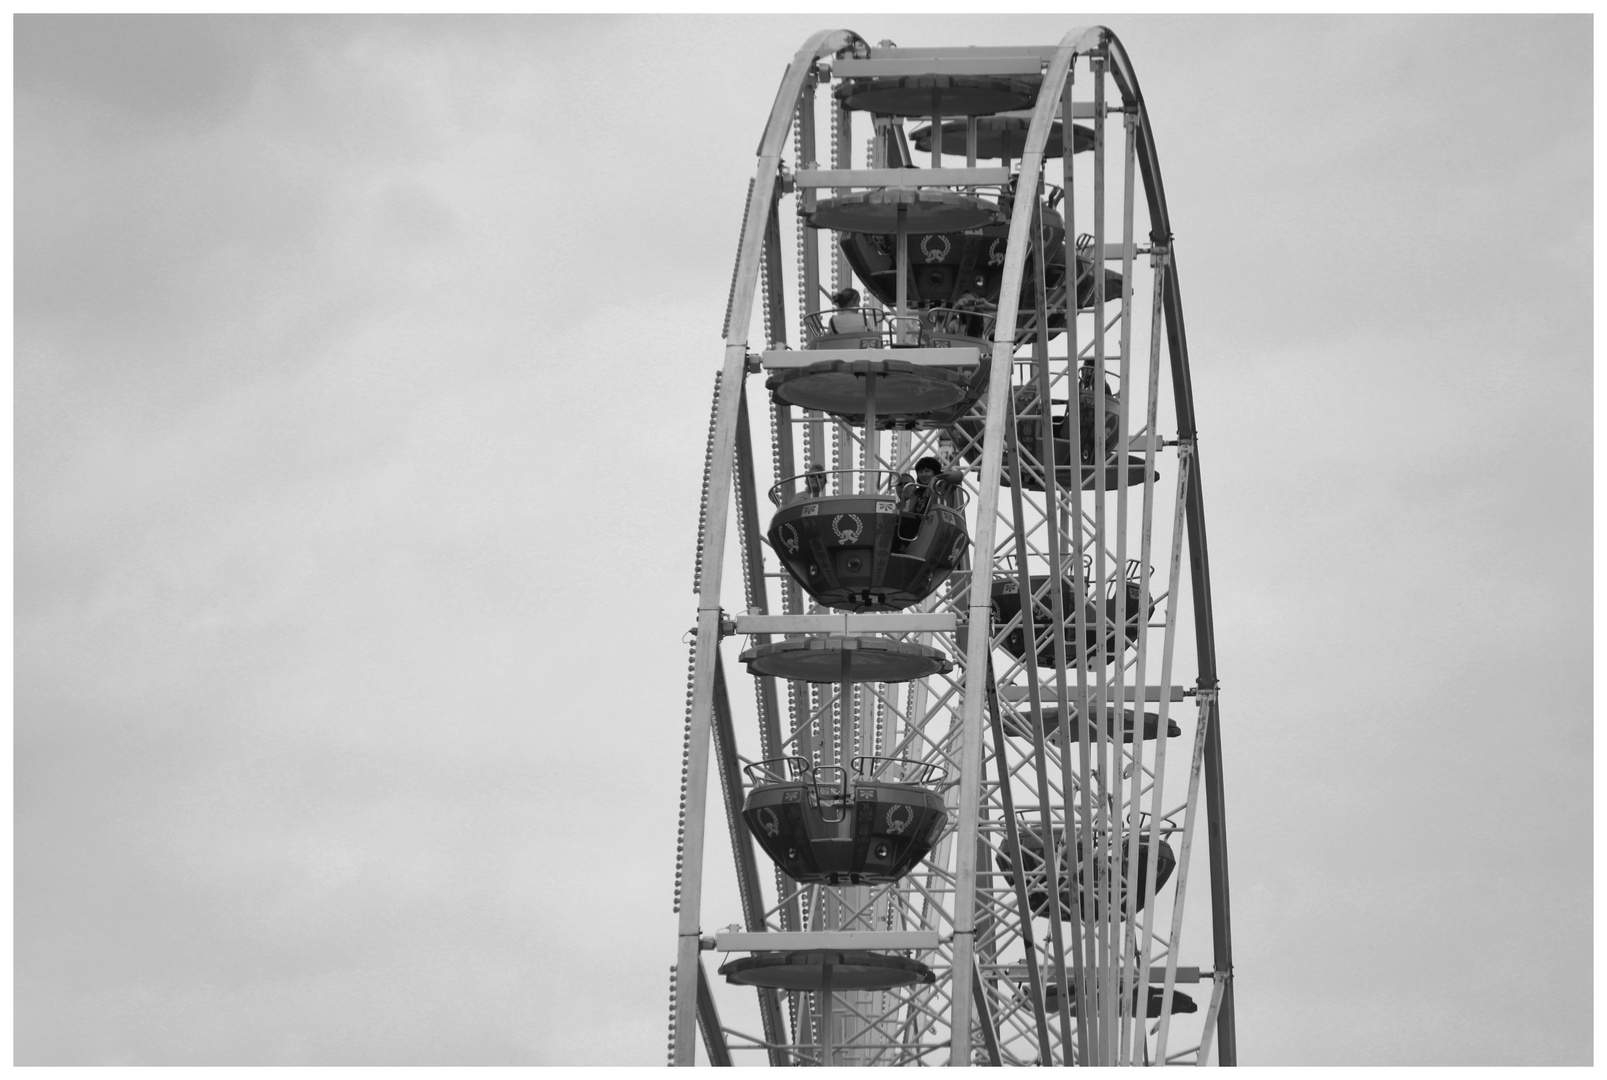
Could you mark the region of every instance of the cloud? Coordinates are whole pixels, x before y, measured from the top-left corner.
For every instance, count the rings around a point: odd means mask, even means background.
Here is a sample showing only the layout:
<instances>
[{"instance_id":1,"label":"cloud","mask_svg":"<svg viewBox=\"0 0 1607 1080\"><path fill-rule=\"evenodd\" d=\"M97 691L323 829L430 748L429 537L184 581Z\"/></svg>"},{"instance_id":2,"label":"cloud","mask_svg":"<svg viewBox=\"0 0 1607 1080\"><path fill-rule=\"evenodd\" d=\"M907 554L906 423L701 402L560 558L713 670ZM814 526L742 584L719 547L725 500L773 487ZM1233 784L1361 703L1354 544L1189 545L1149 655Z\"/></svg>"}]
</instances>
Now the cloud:
<instances>
[{"instance_id":1,"label":"cloud","mask_svg":"<svg viewBox=\"0 0 1607 1080\"><path fill-rule=\"evenodd\" d=\"M16 772L17 1056L20 1063L656 1063L661 1060L675 797L700 452L745 179L775 80L813 18L394 18L21 16L16 31ZM1588 37L1566 20L1144 20L1119 28L1145 81L1174 210L1194 364L1221 652L1242 1049L1246 1061L1569 1061L1587 1052L1588 957L1570 947L1587 923L1588 689ZM871 40L1058 41L1063 19L866 19ZM736 916L715 805L706 924ZM1469 1024L1481 1007L1519 1018L1515 1030Z\"/></svg>"}]
</instances>

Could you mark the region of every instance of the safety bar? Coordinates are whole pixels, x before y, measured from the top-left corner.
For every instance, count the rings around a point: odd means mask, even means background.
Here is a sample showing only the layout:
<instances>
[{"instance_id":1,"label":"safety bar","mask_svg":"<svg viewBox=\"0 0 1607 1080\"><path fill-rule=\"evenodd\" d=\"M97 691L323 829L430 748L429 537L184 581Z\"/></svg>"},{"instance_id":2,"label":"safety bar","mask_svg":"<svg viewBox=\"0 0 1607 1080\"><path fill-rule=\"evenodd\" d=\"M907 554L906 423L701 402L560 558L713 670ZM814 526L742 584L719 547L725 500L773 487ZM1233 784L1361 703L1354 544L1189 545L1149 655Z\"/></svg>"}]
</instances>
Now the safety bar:
<instances>
[{"instance_id":1,"label":"safety bar","mask_svg":"<svg viewBox=\"0 0 1607 1080\"><path fill-rule=\"evenodd\" d=\"M814 769L812 783L814 790L816 803L820 810L822 821L832 823L841 821L846 814L846 805L848 800L847 781L848 775L846 770L839 766L823 766ZM830 794L823 794L821 788L821 776L826 773L836 773L835 789L830 790Z\"/></svg>"},{"instance_id":2,"label":"safety bar","mask_svg":"<svg viewBox=\"0 0 1607 1080\"><path fill-rule=\"evenodd\" d=\"M805 778L813 769L811 762L804 758L796 756L786 756L765 760L743 767L753 784L786 782Z\"/></svg>"},{"instance_id":3,"label":"safety bar","mask_svg":"<svg viewBox=\"0 0 1607 1080\"><path fill-rule=\"evenodd\" d=\"M851 759L850 763L858 776L870 779L883 779L895 782L927 785L937 783L946 777L948 771L935 763L928 763L906 758L874 756L859 756ZM894 765L899 766L904 775L895 778L885 775L886 771Z\"/></svg>"}]
</instances>

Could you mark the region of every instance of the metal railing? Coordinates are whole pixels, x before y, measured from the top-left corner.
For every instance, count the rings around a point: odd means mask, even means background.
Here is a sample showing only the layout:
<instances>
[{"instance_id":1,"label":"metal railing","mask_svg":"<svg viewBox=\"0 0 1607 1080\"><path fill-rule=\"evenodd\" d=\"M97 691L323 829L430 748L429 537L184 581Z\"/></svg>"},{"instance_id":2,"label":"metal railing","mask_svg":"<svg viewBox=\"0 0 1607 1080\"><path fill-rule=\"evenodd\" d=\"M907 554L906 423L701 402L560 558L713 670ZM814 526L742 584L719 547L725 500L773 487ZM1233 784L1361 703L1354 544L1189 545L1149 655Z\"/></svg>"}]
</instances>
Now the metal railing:
<instances>
[{"instance_id":1,"label":"metal railing","mask_svg":"<svg viewBox=\"0 0 1607 1080\"><path fill-rule=\"evenodd\" d=\"M862 307L815 311L803 315L806 348L845 346L857 348L944 347L955 341L982 345L992 338L995 315L972 309L948 307L931 307L900 316L877 308Z\"/></svg>"},{"instance_id":2,"label":"metal railing","mask_svg":"<svg viewBox=\"0 0 1607 1080\"><path fill-rule=\"evenodd\" d=\"M806 779L813 767L807 758L795 756L784 756L765 760L744 766L744 770L748 775L752 784L775 783L789 782Z\"/></svg>"},{"instance_id":3,"label":"metal railing","mask_svg":"<svg viewBox=\"0 0 1607 1080\"><path fill-rule=\"evenodd\" d=\"M921 762L914 759L877 756L859 756L851 758L850 763L857 776L867 779L909 784L930 785L942 781L947 775L947 770L936 763Z\"/></svg>"},{"instance_id":4,"label":"metal railing","mask_svg":"<svg viewBox=\"0 0 1607 1080\"><path fill-rule=\"evenodd\" d=\"M769 489L769 499L775 506L786 506L800 500L840 496L875 496L903 501L912 496L916 480L911 472L884 470L812 470L781 480ZM969 501L964 486L956 486L934 502L954 509L962 508Z\"/></svg>"},{"instance_id":5,"label":"metal railing","mask_svg":"<svg viewBox=\"0 0 1607 1080\"><path fill-rule=\"evenodd\" d=\"M1107 596L1113 596L1122 584L1141 583L1143 577L1153 576L1154 567L1144 565L1139 559L1127 559L1121 579L1112 574L1107 581ZM1018 584L1018 566L1014 553L1006 552L998 561L999 571L993 581L1013 585ZM1083 571L1082 578L1091 593L1094 586L1093 556L1085 553L1082 558ZM1036 556L1029 560L1030 576L1043 578L1043 558ZM1043 581L1035 583L1035 591L1040 592L1037 603L1040 607L1048 607L1050 600ZM1068 586L1075 580L1068 570L1063 578ZM1068 613L1067 619L1068 625L1072 620L1072 615Z\"/></svg>"},{"instance_id":6,"label":"metal railing","mask_svg":"<svg viewBox=\"0 0 1607 1080\"><path fill-rule=\"evenodd\" d=\"M840 766L817 766L800 756L783 756L743 766L753 785L804 782L814 785L819 796L822 774L833 773L836 779L828 784L834 793L825 798L839 799L845 796L849 771ZM927 785L942 782L948 771L940 765L907 758L865 755L851 758L849 763L855 777L897 783Z\"/></svg>"},{"instance_id":7,"label":"metal railing","mask_svg":"<svg viewBox=\"0 0 1607 1080\"><path fill-rule=\"evenodd\" d=\"M914 483L911 473L886 470L812 470L782 480L769 488L769 498L774 505L785 506L799 499L818 498L839 495L877 495L897 499L904 483Z\"/></svg>"}]
</instances>

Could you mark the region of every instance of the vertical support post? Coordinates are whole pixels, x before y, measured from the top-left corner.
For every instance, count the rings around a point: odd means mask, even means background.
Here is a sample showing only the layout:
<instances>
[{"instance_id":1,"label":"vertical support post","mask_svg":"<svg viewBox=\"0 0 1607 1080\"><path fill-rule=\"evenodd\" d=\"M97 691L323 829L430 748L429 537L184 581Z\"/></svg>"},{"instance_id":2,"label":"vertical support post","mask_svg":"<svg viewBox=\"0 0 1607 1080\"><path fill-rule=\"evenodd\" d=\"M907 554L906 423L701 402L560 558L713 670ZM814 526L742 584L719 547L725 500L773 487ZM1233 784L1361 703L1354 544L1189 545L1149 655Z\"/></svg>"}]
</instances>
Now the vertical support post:
<instances>
[{"instance_id":1,"label":"vertical support post","mask_svg":"<svg viewBox=\"0 0 1607 1080\"><path fill-rule=\"evenodd\" d=\"M1129 546L1128 512L1129 490L1127 465L1132 413L1131 355L1134 188L1135 112L1123 112L1122 201L1122 291L1119 304L1118 363L1121 390L1116 453L1111 457L1117 480L1117 607L1114 634L1116 682L1114 712L1121 717L1128 622L1134 618L1140 627L1136 686L1142 686L1146 612L1135 613L1128 599L1127 574ZM1128 1064L1127 1037L1131 1025L1142 1027L1144 1017L1138 1006L1133 1006L1128 987L1139 987L1143 975L1134 968L1129 946L1136 914L1137 891L1134 886L1140 850L1137 835L1140 791L1143 777L1142 703L1136 711L1128 798L1122 799L1122 767L1112 775L1117 795L1117 817L1122 844L1116 847L1116 859L1126 862L1117 875L1118 962L1116 966L1116 985L1121 988L1121 1012L1126 1016L1117 1033L1116 1064ZM1147 583L1147 548L1139 562L1138 575ZM1123 738L1114 739L1116 764L1123 762ZM1141 536L1148 537L1148 516L1141 518ZM1150 489L1151 477L1145 473L1145 490Z\"/></svg>"},{"instance_id":2,"label":"vertical support post","mask_svg":"<svg viewBox=\"0 0 1607 1080\"><path fill-rule=\"evenodd\" d=\"M864 449L864 471L861 475L861 493L869 494L875 492L879 467L879 438L876 427L876 395L878 376L873 373L868 373L864 376L866 385L866 409L863 445Z\"/></svg>"},{"instance_id":3,"label":"vertical support post","mask_svg":"<svg viewBox=\"0 0 1607 1080\"><path fill-rule=\"evenodd\" d=\"M1153 294L1146 418L1145 430L1149 433L1145 455L1145 533L1142 558L1147 564L1151 551L1155 487L1153 478L1158 436L1159 359L1162 333L1162 292L1168 263L1163 252L1152 253ZM1168 564L1166 613L1164 617L1160 685L1170 686L1176 631L1177 594L1182 543L1186 466L1179 460L1179 485L1176 491L1171 526L1171 552ZM1159 706L1147 846L1151 852L1159 851L1161 815L1166 811L1164 801L1169 699L1164 694ZM1159 859L1150 858L1143 883L1144 924L1138 971L1148 973L1154 936L1156 887ZM1139 609L1147 614L1151 601L1151 591L1147 574L1143 581ZM1145 1024L1136 1024L1135 1045L1146 1046ZM1143 685L1146 653L1141 650L1137 683Z\"/></svg>"},{"instance_id":4,"label":"vertical support post","mask_svg":"<svg viewBox=\"0 0 1607 1080\"><path fill-rule=\"evenodd\" d=\"M968 972L974 960L977 870L976 847L979 818L982 713L987 693L986 671L991 647L991 584L998 514L1000 480L1014 353L1014 337L1033 209L1018 199L1013 209L995 328L983 439L974 560L969 585L964 688L961 711L961 764L957 795L960 810L956 836L950 1031L950 1065L962 1066L971 1064L971 1030L974 1004ZM1055 102L1073 57L1076 39L1067 35L1047 68L1033 116L1018 189L1034 192L1039 181L1044 140L1052 122Z\"/></svg>"},{"instance_id":5,"label":"vertical support post","mask_svg":"<svg viewBox=\"0 0 1607 1080\"><path fill-rule=\"evenodd\" d=\"M1173 914L1166 979L1162 989L1168 1000L1174 984L1177 958L1182 936L1182 924L1194 830L1198 804L1198 794L1208 730L1209 711L1206 699L1215 692L1199 691L1199 710L1192 756L1182 842L1180 846L1175 874ZM1163 1009L1158 1032L1157 1059L1164 1062L1169 1030L1170 1008Z\"/></svg>"},{"instance_id":6,"label":"vertical support post","mask_svg":"<svg viewBox=\"0 0 1607 1080\"><path fill-rule=\"evenodd\" d=\"M1039 465L1043 478L1049 571L1048 580L1051 620L1049 640L1056 668L1056 699L1063 748L1069 746L1065 665L1067 661L1061 549L1055 511L1059 500L1049 372L1048 336L1049 317L1046 289L1048 267L1044 247L1040 181L1033 191L1031 250L1034 269L1034 324L1038 329L1033 340L1033 369L1039 392ZM1050 861L1051 896L1059 896L1060 849L1071 850L1074 844L1070 818L1065 816L1059 841L1054 839L1051 821L1047 761L1037 704L1041 693L1036 672L1038 647L1034 636L1031 650L1030 697L1034 705L1035 751L1045 838L1045 858ZM1064 1062L1069 1063L1072 1041L1070 1022L1077 980L1065 978L1066 949L1058 916L1051 923ZM1012 501L1017 513L1017 558L1022 578L1022 596L1030 596L1025 537L1026 524L1021 509L1023 484L1018 465L1012 484ZM1081 968L1077 925L1082 919L1080 901L1071 906L1073 969ZM1013 425L1010 435L1017 463L1021 457L1018 434ZM1072 859L1067 861L1067 870L1075 883L1077 871ZM1070 792L1063 766L1063 798ZM1023 602L1024 619L1031 607ZM1076 892L1076 884L1068 883L1068 891Z\"/></svg>"},{"instance_id":7,"label":"vertical support post","mask_svg":"<svg viewBox=\"0 0 1607 1080\"><path fill-rule=\"evenodd\" d=\"M1021 599L1022 635L1026 646L1027 682L1035 777L1038 790L1043 863L1047 884L1049 930L1059 998L1058 1016L1063 1046L1070 1044L1070 1001L1064 977L1065 953L1059 908L1062 887L1059 849L1064 840L1063 832L1058 840L1051 809L1043 715L1042 689L1037 676L1039 641L1036 616L1037 599L1031 584L1026 541L1027 526L1024 507L1018 415L1012 393L1006 435L1010 452L1012 477L1011 492L1018 588ZM1048 427L1046 403L1040 402L1040 427ZM1017 852L1017 871L1024 879L1026 872L1024 858ZM1058 593L1059 582L1052 579L1048 583L1051 590ZM1035 344L1035 350L1043 344L1044 336L1040 333ZM1023 919L1030 918L1030 909L1023 909ZM1034 235L1035 246L1042 246Z\"/></svg>"},{"instance_id":8,"label":"vertical support post","mask_svg":"<svg viewBox=\"0 0 1607 1080\"><path fill-rule=\"evenodd\" d=\"M744 920L750 933L765 930L764 911L757 861L751 836L741 818L743 788L737 753L733 718L722 664L717 654L715 664L714 741ZM767 1042L778 1043L783 1035L777 990L761 987L758 992L762 1028ZM784 1053L772 1047L768 1054L772 1065L785 1065ZM713 1011L703 1007L700 997L700 1014ZM700 960L700 980L705 981ZM707 993L700 982L700 995Z\"/></svg>"},{"instance_id":9,"label":"vertical support post","mask_svg":"<svg viewBox=\"0 0 1607 1080\"><path fill-rule=\"evenodd\" d=\"M1086 659L1088 632L1088 583L1084 571L1085 525L1081 418L1080 397L1068 403L1069 447L1078 479L1071 487L1071 511L1062 534L1075 537L1071 550L1074 605L1073 630L1077 648L1078 762L1080 805L1074 816L1072 785L1068 782L1064 789L1066 821L1078 821L1078 845L1090 869L1095 866L1093 752L1090 732L1095 706L1091 698ZM1081 376L1078 325L1081 292L1078 282L1074 180L1074 129L1068 138L1075 71L1069 69L1061 102L1063 141L1063 176L1065 185L1066 263L1070 283L1067 292L1068 363L1073 395L1080 395ZM1090 911L1088 919L1080 918L1081 940L1077 953L1079 966L1076 988L1079 1005L1077 1064L1083 1066L1095 1064L1095 1038L1100 1026L1095 991L1097 964L1097 922ZM1095 881L1086 883L1090 893L1095 892ZM1079 884L1086 871L1079 865Z\"/></svg>"},{"instance_id":10,"label":"vertical support post","mask_svg":"<svg viewBox=\"0 0 1607 1080\"><path fill-rule=\"evenodd\" d=\"M1068 852L1076 849L1076 834L1070 809L1073 784L1070 768L1071 714L1066 673L1069 658L1065 632L1067 613L1065 609L1063 531L1059 528L1060 486L1053 420L1052 385L1048 344L1049 310L1046 290L1048 269L1040 210L1035 204L1033 240L1035 324L1041 329L1033 343L1034 371L1038 393L1040 416L1039 464L1043 474L1050 591L1051 637L1055 675L1055 690L1061 753L1063 844ZM1061 1004L1063 1035L1062 1064L1071 1064L1073 1047L1068 1014L1075 1008L1079 1016L1089 1015L1085 1006L1078 1005L1087 983L1082 941L1083 912L1080 901L1070 906L1072 974L1069 979L1065 972L1064 949L1057 935L1057 988ZM1075 485L1080 485L1080 463L1072 461L1068 471ZM1074 890L1079 870L1072 859L1067 863ZM1068 309L1068 320L1075 320L1075 308ZM1047 782L1042 797L1048 806ZM1076 410L1075 396L1068 407ZM1075 368L1070 373L1075 388ZM1086 720L1079 718L1079 724L1086 728Z\"/></svg>"},{"instance_id":11,"label":"vertical support post","mask_svg":"<svg viewBox=\"0 0 1607 1080\"><path fill-rule=\"evenodd\" d=\"M1106 493L1107 430L1104 267L1102 262L1105 231L1105 66L1102 53L1090 56L1093 91L1094 132L1092 281L1094 312L1093 440L1094 526L1094 606L1098 628L1094 648L1097 654L1103 654L1105 637L1113 630L1103 602L1107 592ZM1112 916L1116 898L1112 878L1116 860L1109 792L1114 763L1106 737L1106 725L1094 724L1098 776L1095 849L1089 853L1099 911L1098 960L1096 983L1098 1024L1096 1032L1097 1065L1115 1065L1113 1036L1119 995L1113 986L1115 943L1112 938ZM1110 701L1104 662L1096 664L1097 713L1102 716Z\"/></svg>"},{"instance_id":12,"label":"vertical support post","mask_svg":"<svg viewBox=\"0 0 1607 1080\"><path fill-rule=\"evenodd\" d=\"M1046 1015L1044 987L1033 932L1018 822L1011 788L1005 741L999 708L995 678L990 660L987 675L987 704L997 766L1000 778L1000 796L1006 834L1006 852L1013 865L1019 868L1014 880L1017 908L1020 913L1020 930L1041 1060L1052 1063L1052 1047Z\"/></svg>"},{"instance_id":13,"label":"vertical support post","mask_svg":"<svg viewBox=\"0 0 1607 1080\"><path fill-rule=\"evenodd\" d=\"M1219 1022L1220 1011L1230 987L1230 975L1225 972L1214 972L1213 977L1213 988L1195 1064L1202 1067L1208 1064L1214 1030ZM1222 1062L1219 1049L1219 1062L1223 1064L1234 1064L1231 1062Z\"/></svg>"},{"instance_id":14,"label":"vertical support post","mask_svg":"<svg viewBox=\"0 0 1607 1080\"><path fill-rule=\"evenodd\" d=\"M907 335L909 259L908 245L907 212L905 205L900 203L896 212L896 270L897 274L896 289L896 315L897 321L894 337L895 343L902 344L907 342Z\"/></svg>"},{"instance_id":15,"label":"vertical support post","mask_svg":"<svg viewBox=\"0 0 1607 1080\"><path fill-rule=\"evenodd\" d=\"M978 1011L981 1022L980 1026L983 1037L984 1047L990 1067L998 1067L1002 1065L997 1026L988 1004L981 977L980 968L976 963L972 966L972 991L974 999L978 1002Z\"/></svg>"},{"instance_id":16,"label":"vertical support post","mask_svg":"<svg viewBox=\"0 0 1607 1080\"><path fill-rule=\"evenodd\" d=\"M828 959L823 965L823 985L821 995L823 1000L822 1049L822 1065L828 1067L837 1065L834 1028L836 1023L833 980L833 966Z\"/></svg>"},{"instance_id":17,"label":"vertical support post","mask_svg":"<svg viewBox=\"0 0 1607 1080\"><path fill-rule=\"evenodd\" d=\"M1231 937L1226 915L1230 911L1227 869L1225 815L1221 754L1219 713L1217 692L1214 686L1209 692L1206 742L1204 755L1213 920L1213 942L1214 962L1221 991L1220 1005L1216 1025L1219 1039L1218 1060L1222 1065L1236 1065L1236 1034Z\"/></svg>"},{"instance_id":18,"label":"vertical support post","mask_svg":"<svg viewBox=\"0 0 1607 1080\"><path fill-rule=\"evenodd\" d=\"M737 422L736 496L747 577L745 592L750 606L759 614L768 614L768 590L764 578L763 547L759 525L755 468L745 385L741 392ZM767 755L782 745L775 677L764 677L759 680L760 731L762 747ZM757 645L769 644L770 634L758 634L753 641Z\"/></svg>"},{"instance_id":19,"label":"vertical support post","mask_svg":"<svg viewBox=\"0 0 1607 1080\"><path fill-rule=\"evenodd\" d=\"M711 1064L717 1067L731 1067L733 1062L709 983L704 965L700 959L697 966L697 1001L699 1024L707 1053Z\"/></svg>"},{"instance_id":20,"label":"vertical support post","mask_svg":"<svg viewBox=\"0 0 1607 1080\"><path fill-rule=\"evenodd\" d=\"M818 195L815 188L801 187L798 191L800 217L798 227L800 274L800 345L807 347L810 337L803 318L812 310L820 306L819 230L804 224L805 216L815 211ZM815 82L811 79L805 83L798 102L797 128L795 133L798 167L804 169L817 168L815 120Z\"/></svg>"},{"instance_id":21,"label":"vertical support post","mask_svg":"<svg viewBox=\"0 0 1607 1080\"><path fill-rule=\"evenodd\" d=\"M843 170L852 169L852 112L833 98L832 104L833 128L832 169ZM833 265L832 280L834 289L847 285L850 272L846 257L833 233L832 246ZM833 195L839 197L849 194L851 189L844 187L833 188ZM866 167L875 167L875 162L868 162Z\"/></svg>"}]
</instances>

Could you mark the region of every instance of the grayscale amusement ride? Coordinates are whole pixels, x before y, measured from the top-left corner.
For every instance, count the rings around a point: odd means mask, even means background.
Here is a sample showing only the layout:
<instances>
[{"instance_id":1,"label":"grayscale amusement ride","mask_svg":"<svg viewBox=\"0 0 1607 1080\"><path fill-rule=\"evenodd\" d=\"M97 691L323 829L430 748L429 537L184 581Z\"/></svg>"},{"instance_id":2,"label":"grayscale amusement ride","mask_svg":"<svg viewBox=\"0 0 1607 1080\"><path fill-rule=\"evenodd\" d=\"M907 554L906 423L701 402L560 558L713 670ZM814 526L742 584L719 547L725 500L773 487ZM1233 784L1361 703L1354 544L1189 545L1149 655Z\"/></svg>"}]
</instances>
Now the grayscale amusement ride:
<instances>
[{"instance_id":1,"label":"grayscale amusement ride","mask_svg":"<svg viewBox=\"0 0 1607 1080\"><path fill-rule=\"evenodd\" d=\"M1094 27L1070 32L1058 46L905 48L832 30L810 37L788 67L765 126L742 224L707 444L695 579L697 620L690 664L675 895L680 937L671 976L670 1063L724 1065L1235 1064L1234 1006L1216 671L1199 455L1176 260L1154 138L1132 65L1113 33ZM731 866L705 865L710 764L723 794ZM751 679L751 700L730 684Z\"/></svg>"}]
</instances>

